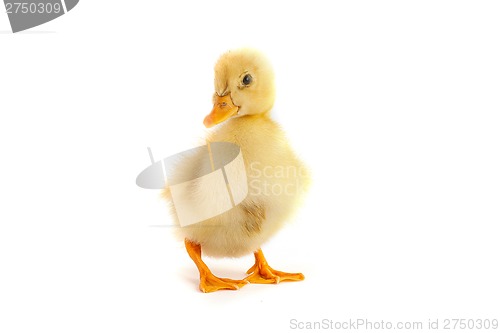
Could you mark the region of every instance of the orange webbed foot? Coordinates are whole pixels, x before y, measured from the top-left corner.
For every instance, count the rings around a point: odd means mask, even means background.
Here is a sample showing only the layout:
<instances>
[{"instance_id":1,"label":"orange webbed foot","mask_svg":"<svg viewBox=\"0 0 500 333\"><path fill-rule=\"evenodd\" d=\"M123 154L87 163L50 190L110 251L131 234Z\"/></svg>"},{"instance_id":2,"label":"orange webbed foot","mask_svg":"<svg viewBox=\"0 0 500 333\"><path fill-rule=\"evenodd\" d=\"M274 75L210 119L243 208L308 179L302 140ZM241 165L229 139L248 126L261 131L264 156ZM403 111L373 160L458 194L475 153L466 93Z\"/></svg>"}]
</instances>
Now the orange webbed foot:
<instances>
[{"instance_id":1,"label":"orange webbed foot","mask_svg":"<svg viewBox=\"0 0 500 333\"><path fill-rule=\"evenodd\" d=\"M251 283L260 284L276 284L281 282L290 281L302 281L306 277L301 273L288 273L276 270L270 267L265 259L261 250L259 249L255 254L256 263L246 272L250 275L245 278L245 280Z\"/></svg>"},{"instance_id":2,"label":"orange webbed foot","mask_svg":"<svg viewBox=\"0 0 500 333\"><path fill-rule=\"evenodd\" d=\"M200 281L199 288L202 292L206 293L213 292L220 290L237 290L250 282L243 280L235 280L224 278L220 278L214 275L203 261L201 257L201 245L186 239L185 244L187 251L189 255L196 265L200 273Z\"/></svg>"},{"instance_id":3,"label":"orange webbed foot","mask_svg":"<svg viewBox=\"0 0 500 333\"><path fill-rule=\"evenodd\" d=\"M225 278L220 278L212 274L208 274L200 278L200 283L199 287L201 291L205 293L214 292L220 290L237 290L249 283L245 280L236 280Z\"/></svg>"}]
</instances>

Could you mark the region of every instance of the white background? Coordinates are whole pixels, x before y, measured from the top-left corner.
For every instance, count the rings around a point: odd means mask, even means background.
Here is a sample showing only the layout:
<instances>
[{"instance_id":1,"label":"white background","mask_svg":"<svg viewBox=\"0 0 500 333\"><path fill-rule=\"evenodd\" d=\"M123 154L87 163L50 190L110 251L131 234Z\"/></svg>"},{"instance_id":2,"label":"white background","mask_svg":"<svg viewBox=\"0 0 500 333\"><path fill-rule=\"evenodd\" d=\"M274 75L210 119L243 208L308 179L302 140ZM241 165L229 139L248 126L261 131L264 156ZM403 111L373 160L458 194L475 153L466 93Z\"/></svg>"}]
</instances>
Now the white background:
<instances>
[{"instance_id":1,"label":"white background","mask_svg":"<svg viewBox=\"0 0 500 333\"><path fill-rule=\"evenodd\" d=\"M373 321L423 321L426 328L428 318L500 319L499 225L500 219L500 4L495 1L344 1L340 2L272 1L82 1L69 14L23 33L11 34L7 16L0 13L0 325L0 332L159 332L203 330L224 332L289 331L291 318L303 321L366 319ZM134 177L150 163L146 147L151 146L157 159L193 147L204 136L203 117L210 111L214 62L223 51L238 46L254 46L266 52L275 65L278 94L274 115L287 132L295 148L312 170L315 182L306 203L295 221L262 249L275 269L304 272L304 282L275 285L249 285L239 291L204 294L198 291L198 272L174 234L167 210L157 191L137 188ZM241 278L254 261L252 255L236 260L206 259L209 266L220 276Z\"/></svg>"}]
</instances>

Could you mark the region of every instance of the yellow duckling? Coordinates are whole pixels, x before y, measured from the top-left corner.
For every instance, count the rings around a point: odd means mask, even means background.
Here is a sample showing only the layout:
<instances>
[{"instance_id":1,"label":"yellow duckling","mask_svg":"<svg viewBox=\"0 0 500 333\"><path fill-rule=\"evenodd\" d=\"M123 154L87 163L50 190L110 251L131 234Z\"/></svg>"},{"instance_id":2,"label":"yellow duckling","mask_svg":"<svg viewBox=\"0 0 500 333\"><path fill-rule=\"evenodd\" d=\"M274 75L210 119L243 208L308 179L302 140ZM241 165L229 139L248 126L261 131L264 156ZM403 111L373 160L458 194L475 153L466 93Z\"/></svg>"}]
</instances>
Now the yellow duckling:
<instances>
[{"instance_id":1,"label":"yellow duckling","mask_svg":"<svg viewBox=\"0 0 500 333\"><path fill-rule=\"evenodd\" d=\"M277 232L284 224L299 204L303 193L309 182L307 170L291 149L281 128L269 116L275 99L274 75L268 60L260 53L251 49L239 49L222 54L215 67L215 92L213 96L214 109L204 120L204 125L208 128L221 124L208 134L207 142L230 142L239 146L242 152L248 180L248 196L238 205L224 213L199 223L179 228L180 234L184 238L187 251L200 272L200 291L211 292L223 289L235 290L249 283L278 283L284 281L299 281L305 279L302 273L286 273L272 269L268 264L261 249L261 245ZM254 252L255 263L247 272L248 276L243 281L216 277L202 260L202 248L204 254L217 257L238 257ZM201 167L192 161L183 161L174 173L178 177L185 179L195 179Z\"/></svg>"}]
</instances>

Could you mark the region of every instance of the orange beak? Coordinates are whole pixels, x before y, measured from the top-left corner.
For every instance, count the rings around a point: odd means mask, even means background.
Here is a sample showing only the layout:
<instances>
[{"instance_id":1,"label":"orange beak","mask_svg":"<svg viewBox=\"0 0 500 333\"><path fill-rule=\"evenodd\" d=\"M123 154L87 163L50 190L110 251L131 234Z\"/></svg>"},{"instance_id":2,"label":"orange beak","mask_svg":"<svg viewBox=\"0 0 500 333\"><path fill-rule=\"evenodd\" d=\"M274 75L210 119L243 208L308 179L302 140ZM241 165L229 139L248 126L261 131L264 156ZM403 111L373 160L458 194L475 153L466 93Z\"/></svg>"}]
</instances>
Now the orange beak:
<instances>
[{"instance_id":1,"label":"orange beak","mask_svg":"<svg viewBox=\"0 0 500 333\"><path fill-rule=\"evenodd\" d=\"M210 114L206 116L203 123L208 128L212 127L224 121L233 116L237 113L239 108L233 104L232 100L229 94L223 96L216 96L215 103L214 101L214 106Z\"/></svg>"}]
</instances>

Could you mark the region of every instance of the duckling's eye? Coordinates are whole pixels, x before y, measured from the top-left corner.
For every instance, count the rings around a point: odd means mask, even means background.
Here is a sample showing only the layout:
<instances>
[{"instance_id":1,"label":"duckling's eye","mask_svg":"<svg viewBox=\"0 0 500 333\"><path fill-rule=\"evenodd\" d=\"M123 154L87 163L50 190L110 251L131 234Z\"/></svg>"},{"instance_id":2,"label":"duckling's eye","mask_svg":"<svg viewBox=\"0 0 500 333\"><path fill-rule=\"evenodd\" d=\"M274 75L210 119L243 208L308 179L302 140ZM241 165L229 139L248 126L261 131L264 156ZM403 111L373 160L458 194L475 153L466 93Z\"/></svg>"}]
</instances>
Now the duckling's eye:
<instances>
[{"instance_id":1,"label":"duckling's eye","mask_svg":"<svg viewBox=\"0 0 500 333\"><path fill-rule=\"evenodd\" d=\"M251 84L253 78L252 77L250 74L246 74L243 79L242 82L243 85L248 86L250 84Z\"/></svg>"}]
</instances>

